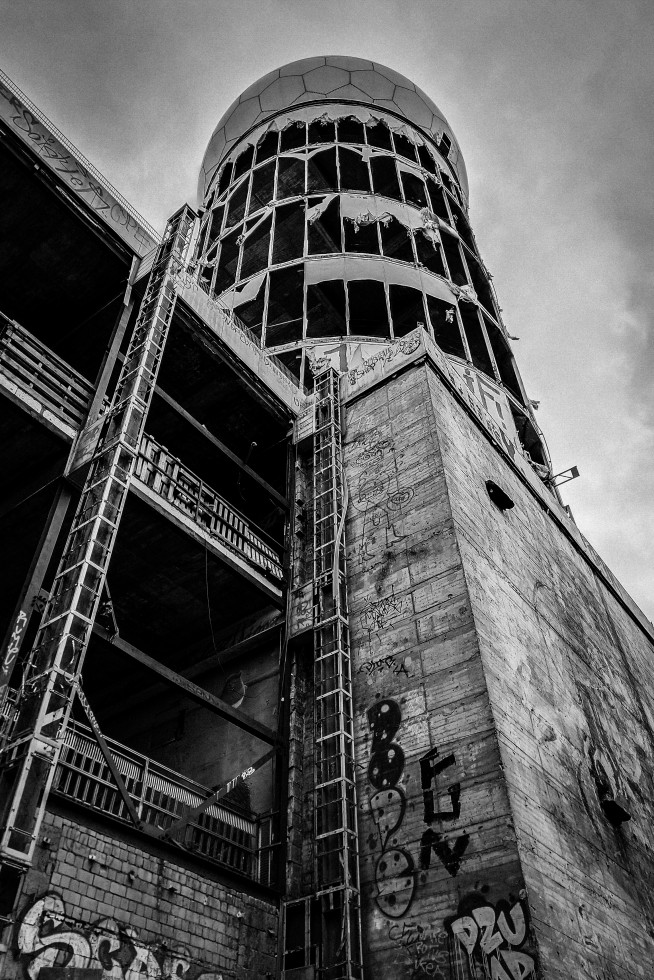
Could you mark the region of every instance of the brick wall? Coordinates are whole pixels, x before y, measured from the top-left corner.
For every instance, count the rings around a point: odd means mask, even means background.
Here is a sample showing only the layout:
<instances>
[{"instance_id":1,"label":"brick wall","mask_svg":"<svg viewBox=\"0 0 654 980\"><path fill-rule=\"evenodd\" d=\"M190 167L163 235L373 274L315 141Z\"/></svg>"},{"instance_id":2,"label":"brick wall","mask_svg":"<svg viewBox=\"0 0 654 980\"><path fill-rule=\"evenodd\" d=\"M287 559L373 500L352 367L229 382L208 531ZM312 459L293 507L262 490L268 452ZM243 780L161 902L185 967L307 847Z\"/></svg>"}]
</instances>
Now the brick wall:
<instances>
[{"instance_id":1,"label":"brick wall","mask_svg":"<svg viewBox=\"0 0 654 980\"><path fill-rule=\"evenodd\" d=\"M36 980L46 968L97 969L105 980L162 980L169 977L199 980L248 980L276 975L277 907L226 886L120 840L77 823L67 817L51 814L44 824L33 869L27 875L9 951L0 956L1 980Z\"/></svg>"}]
</instances>

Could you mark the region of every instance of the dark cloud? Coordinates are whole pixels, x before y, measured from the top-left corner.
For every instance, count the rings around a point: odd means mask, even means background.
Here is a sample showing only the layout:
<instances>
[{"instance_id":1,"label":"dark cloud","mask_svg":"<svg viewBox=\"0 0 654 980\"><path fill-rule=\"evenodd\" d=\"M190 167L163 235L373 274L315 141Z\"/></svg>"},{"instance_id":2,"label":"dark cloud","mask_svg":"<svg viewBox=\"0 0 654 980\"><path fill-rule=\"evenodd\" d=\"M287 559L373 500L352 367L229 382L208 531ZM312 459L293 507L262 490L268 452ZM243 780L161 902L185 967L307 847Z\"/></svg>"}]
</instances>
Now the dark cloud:
<instances>
[{"instance_id":1,"label":"dark cloud","mask_svg":"<svg viewBox=\"0 0 654 980\"><path fill-rule=\"evenodd\" d=\"M654 530L654 480L649 462L654 451L653 330L654 156L654 98L651 53L654 48L654 8L649 0L349 0L188 0L182 3L165 0L25 0L3 9L3 67L150 221L159 225L185 198L194 201L197 172L210 133L225 107L256 78L284 62L320 53L349 53L386 63L416 81L444 111L460 139L471 180L471 217L484 258L493 273L510 332L521 337L515 352L532 396L542 399L540 418L557 467L578 463L583 477L565 489L581 528L643 607L654 613L650 551Z\"/></svg>"}]
</instances>

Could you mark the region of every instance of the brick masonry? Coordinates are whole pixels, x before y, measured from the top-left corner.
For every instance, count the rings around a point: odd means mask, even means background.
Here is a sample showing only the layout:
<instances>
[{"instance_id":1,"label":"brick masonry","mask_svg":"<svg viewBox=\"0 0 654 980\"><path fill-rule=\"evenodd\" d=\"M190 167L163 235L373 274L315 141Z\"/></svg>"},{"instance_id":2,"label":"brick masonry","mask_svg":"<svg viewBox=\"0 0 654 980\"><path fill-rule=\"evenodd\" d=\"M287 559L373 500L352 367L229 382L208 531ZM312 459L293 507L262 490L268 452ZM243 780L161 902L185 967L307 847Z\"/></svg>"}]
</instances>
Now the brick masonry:
<instances>
[{"instance_id":1,"label":"brick masonry","mask_svg":"<svg viewBox=\"0 0 654 980\"><path fill-rule=\"evenodd\" d=\"M84 826L64 816L49 814L41 833L37 860L25 879L17 922L0 970L1 980L37 980L41 972L54 967L67 970L58 975L76 977L76 970L99 970L95 976L110 980L165 980L178 977L187 980L243 980L272 977L276 974L277 907L198 874L123 841Z\"/></svg>"}]
</instances>

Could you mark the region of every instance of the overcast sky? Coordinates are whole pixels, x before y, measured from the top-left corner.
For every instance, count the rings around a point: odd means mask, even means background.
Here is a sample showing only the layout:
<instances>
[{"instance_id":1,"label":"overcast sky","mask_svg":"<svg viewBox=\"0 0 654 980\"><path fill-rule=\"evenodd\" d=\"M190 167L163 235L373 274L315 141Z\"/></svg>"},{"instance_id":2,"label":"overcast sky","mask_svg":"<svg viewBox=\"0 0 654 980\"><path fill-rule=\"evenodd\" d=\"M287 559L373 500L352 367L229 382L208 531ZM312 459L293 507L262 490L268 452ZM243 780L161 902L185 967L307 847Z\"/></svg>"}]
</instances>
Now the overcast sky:
<instances>
[{"instance_id":1,"label":"overcast sky","mask_svg":"<svg viewBox=\"0 0 654 980\"><path fill-rule=\"evenodd\" d=\"M484 260L492 273L509 332L521 338L513 346L530 397L541 401L538 417L558 472L576 463L582 475L563 490L579 526L644 611L654 618L654 399L651 376L654 365L654 152L654 2L648 0L256 0L0 0L0 66L153 225L161 230L165 220L185 199L195 205L197 174L207 142L222 112L246 86L275 67L311 55L349 54L381 62L405 74L429 94L446 115L461 145L470 178L471 220Z\"/></svg>"}]
</instances>

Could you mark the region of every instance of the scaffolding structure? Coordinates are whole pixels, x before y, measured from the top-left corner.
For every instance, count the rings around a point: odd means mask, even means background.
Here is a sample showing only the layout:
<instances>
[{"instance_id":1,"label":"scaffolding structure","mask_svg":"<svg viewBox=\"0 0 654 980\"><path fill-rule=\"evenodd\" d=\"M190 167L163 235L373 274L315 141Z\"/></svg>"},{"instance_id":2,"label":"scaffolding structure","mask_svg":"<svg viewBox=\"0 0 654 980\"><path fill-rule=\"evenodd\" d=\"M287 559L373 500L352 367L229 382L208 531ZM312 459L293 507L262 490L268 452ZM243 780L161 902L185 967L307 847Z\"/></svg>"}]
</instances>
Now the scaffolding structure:
<instances>
[{"instance_id":1,"label":"scaffolding structure","mask_svg":"<svg viewBox=\"0 0 654 980\"><path fill-rule=\"evenodd\" d=\"M138 453L176 301L176 276L183 269L196 215L186 205L171 218L157 252L110 409L104 416L86 480L32 650L26 663L1 757L0 798L2 806L0 862L25 868L30 865L76 694L80 694L81 672Z\"/></svg>"},{"instance_id":2,"label":"scaffolding structure","mask_svg":"<svg viewBox=\"0 0 654 980\"><path fill-rule=\"evenodd\" d=\"M315 714L314 719L315 800L314 831L314 879L320 918L320 954L317 968L319 980L359 980L362 976L359 869L354 754L351 664L347 599L344 527L347 504L347 487L343 477L340 408L338 374L330 366L314 380L315 410L313 493L314 613L313 617Z\"/></svg>"}]
</instances>

